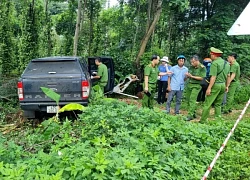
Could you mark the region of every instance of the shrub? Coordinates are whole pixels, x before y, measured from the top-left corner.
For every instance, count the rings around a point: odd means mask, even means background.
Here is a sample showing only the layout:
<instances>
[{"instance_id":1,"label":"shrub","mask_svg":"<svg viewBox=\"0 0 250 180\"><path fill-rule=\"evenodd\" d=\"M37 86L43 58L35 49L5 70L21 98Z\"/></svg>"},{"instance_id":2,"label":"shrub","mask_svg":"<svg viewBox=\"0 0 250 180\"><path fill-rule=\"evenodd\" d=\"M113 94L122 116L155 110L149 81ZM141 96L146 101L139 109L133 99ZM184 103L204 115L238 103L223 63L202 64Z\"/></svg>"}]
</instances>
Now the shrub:
<instances>
[{"instance_id":1,"label":"shrub","mask_svg":"<svg viewBox=\"0 0 250 180\"><path fill-rule=\"evenodd\" d=\"M213 158L232 126L232 122L220 121L215 121L208 124L189 123L183 121L177 116L169 116L155 109L155 111L145 108L140 108L122 103L112 99L105 99L94 105L88 107L80 116L78 121L71 122L67 120L61 123L56 122L51 119L43 122L40 127L19 132L10 136L0 136L0 179L7 179L121 179L200 179ZM243 179L250 176L249 166L249 148L250 143L248 139L250 132L246 130L248 129L249 120L241 123L235 132L237 136L231 138L225 152L218 161L212 173L211 177L215 179Z\"/></svg>"}]
</instances>

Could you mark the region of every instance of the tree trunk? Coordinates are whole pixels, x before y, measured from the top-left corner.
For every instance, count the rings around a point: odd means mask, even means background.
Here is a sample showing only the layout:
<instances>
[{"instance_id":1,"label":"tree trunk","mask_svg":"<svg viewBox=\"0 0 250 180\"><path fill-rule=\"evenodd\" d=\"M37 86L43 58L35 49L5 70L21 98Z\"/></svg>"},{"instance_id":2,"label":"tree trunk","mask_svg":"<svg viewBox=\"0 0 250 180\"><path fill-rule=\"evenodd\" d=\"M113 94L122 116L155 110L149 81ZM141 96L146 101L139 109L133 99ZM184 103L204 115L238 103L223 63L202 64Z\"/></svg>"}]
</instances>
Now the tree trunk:
<instances>
[{"instance_id":1,"label":"tree trunk","mask_svg":"<svg viewBox=\"0 0 250 180\"><path fill-rule=\"evenodd\" d=\"M131 52L131 58L129 59L132 59L133 58L135 54L134 49L135 49L137 37L139 29L140 15L140 2L139 5L137 13L138 13L136 18L138 18L137 22L138 20L138 23L136 23L136 29L133 40L133 44Z\"/></svg>"},{"instance_id":2,"label":"tree trunk","mask_svg":"<svg viewBox=\"0 0 250 180\"><path fill-rule=\"evenodd\" d=\"M158 0L157 8L156 12L154 16L154 20L153 21L150 25L147 32L145 34L141 42L141 46L137 56L136 58L136 62L137 72L140 70L140 58L143 54L145 51L145 49L149 39L153 32L157 23L159 20L161 14L162 8L162 0ZM136 74L140 75L139 74L139 73Z\"/></svg>"},{"instance_id":3,"label":"tree trunk","mask_svg":"<svg viewBox=\"0 0 250 180\"><path fill-rule=\"evenodd\" d=\"M49 2L49 0L45 0L45 22L47 27L46 29L47 33L46 31L47 39L47 43L46 41L47 45L47 56L51 56L52 43L51 38L51 20L49 16L48 6Z\"/></svg>"},{"instance_id":4,"label":"tree trunk","mask_svg":"<svg viewBox=\"0 0 250 180\"><path fill-rule=\"evenodd\" d=\"M89 44L88 55L91 56L92 54L92 44L94 36L93 32L94 24L94 5L92 1L90 4L90 15L89 19L90 17L89 28Z\"/></svg>"},{"instance_id":5,"label":"tree trunk","mask_svg":"<svg viewBox=\"0 0 250 180\"><path fill-rule=\"evenodd\" d=\"M168 27L168 33L167 40L168 44L167 49L167 54L171 55L169 54L171 54L171 49L172 45L171 47L172 41L173 32L174 26L174 13L172 10L171 12L169 7L169 10L170 12L169 15L168 24L169 22Z\"/></svg>"},{"instance_id":6,"label":"tree trunk","mask_svg":"<svg viewBox=\"0 0 250 180\"><path fill-rule=\"evenodd\" d=\"M205 14L206 10L206 0L203 0L202 3L202 19L201 17L202 21L202 26L201 26L202 28L206 17L206 12Z\"/></svg>"},{"instance_id":7,"label":"tree trunk","mask_svg":"<svg viewBox=\"0 0 250 180\"><path fill-rule=\"evenodd\" d=\"M75 31L74 41L73 54L75 56L77 56L77 51L79 36L80 28L81 24L80 26L81 22L81 16L82 18L81 14L82 10L81 12L82 6L82 0L78 0L78 4L77 19Z\"/></svg>"},{"instance_id":8,"label":"tree trunk","mask_svg":"<svg viewBox=\"0 0 250 180\"><path fill-rule=\"evenodd\" d=\"M86 8L87 0L84 0L83 4L83 8L81 10L81 17L82 15L81 19L80 28L80 32L82 32L82 28L84 23L84 12Z\"/></svg>"},{"instance_id":9,"label":"tree trunk","mask_svg":"<svg viewBox=\"0 0 250 180\"><path fill-rule=\"evenodd\" d=\"M153 8L152 9L153 1L152 0L148 0L148 4L147 17L147 24L145 33L147 33L147 32L149 29L151 22L151 17L152 19L151 14L151 12Z\"/></svg>"}]
</instances>

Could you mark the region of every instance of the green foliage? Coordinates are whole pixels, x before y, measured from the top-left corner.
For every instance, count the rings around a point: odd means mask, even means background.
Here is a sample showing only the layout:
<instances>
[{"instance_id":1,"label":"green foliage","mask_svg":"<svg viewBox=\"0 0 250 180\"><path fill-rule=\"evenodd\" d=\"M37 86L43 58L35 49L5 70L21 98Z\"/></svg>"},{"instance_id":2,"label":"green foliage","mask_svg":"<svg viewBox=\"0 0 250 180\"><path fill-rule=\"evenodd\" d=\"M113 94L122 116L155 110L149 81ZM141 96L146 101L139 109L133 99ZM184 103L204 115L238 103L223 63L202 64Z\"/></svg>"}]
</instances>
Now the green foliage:
<instances>
[{"instance_id":1,"label":"green foliage","mask_svg":"<svg viewBox=\"0 0 250 180\"><path fill-rule=\"evenodd\" d=\"M45 121L36 129L24 129L9 135L0 134L0 179L165 179L199 179L203 174L232 126L231 122L216 121L206 125L182 122L177 117L167 116L162 113L127 105L111 99L102 99L97 86L92 90L93 105L85 109L79 121L71 122L67 120L61 124L52 119ZM144 65L148 63L152 54L166 55L173 59L180 53L188 57L196 53L203 58L208 56L208 50L212 45L224 51L224 58L232 51L239 54L238 61L241 65L242 77L247 79L249 75L249 46L250 38L245 36L230 37L225 34L249 1L214 1L214 3L203 3L193 0L188 1L176 0L174 1L163 1L163 9L162 14L152 36L149 40L144 54L141 58ZM0 56L1 74L6 75L20 74L32 58L50 55L72 55L72 50L77 8L77 1L51 0L47 11L42 0L30 1L2 0L0 4ZM134 61L140 47L140 43L147 26L147 19L154 15L148 13L148 1L142 0L125 2L120 0L121 6L103 10L101 1L87 1L82 11L84 16L79 42L79 56L105 55L113 57L115 61L116 74L120 77L136 72ZM211 174L210 179L250 179L249 161L250 144L249 139L249 118L239 124L225 151L218 160ZM241 85L235 96L235 103L248 101L249 95L249 81ZM16 107L10 107L3 103L0 115L1 124L5 124L7 118L11 116ZM9 93L5 90L11 89L8 83L1 84L2 92L1 97ZM61 111L72 109L82 109L81 105L70 105L64 107ZM50 94L58 103L60 98Z\"/></svg>"},{"instance_id":2,"label":"green foliage","mask_svg":"<svg viewBox=\"0 0 250 180\"><path fill-rule=\"evenodd\" d=\"M234 99L234 103L237 104L243 103L247 102L250 98L250 88L249 81L245 82L243 82L236 90L235 96Z\"/></svg>"},{"instance_id":3,"label":"green foliage","mask_svg":"<svg viewBox=\"0 0 250 180\"><path fill-rule=\"evenodd\" d=\"M58 119L58 113L60 113L66 111L73 111L78 110L82 111L86 108L80 104L74 103L70 103L57 110L55 118L56 122ZM57 93L52 90L52 89L44 87L40 87L41 89L46 95L47 96L53 100L56 101L57 106L59 107L59 106L60 96L61 98L60 94Z\"/></svg>"},{"instance_id":4,"label":"green foliage","mask_svg":"<svg viewBox=\"0 0 250 180\"><path fill-rule=\"evenodd\" d=\"M3 125L13 124L14 123L19 121L20 120L19 118L20 112L17 111L19 111L19 107L18 109L17 106L18 102L16 101L10 101L6 102L2 100L0 102L0 126ZM6 128L2 129L5 130L5 129Z\"/></svg>"},{"instance_id":5,"label":"green foliage","mask_svg":"<svg viewBox=\"0 0 250 180\"><path fill-rule=\"evenodd\" d=\"M102 91L100 86L98 84L93 86L92 87L90 99L90 102L93 103L98 103L100 99L101 100L102 99L104 95Z\"/></svg>"},{"instance_id":6,"label":"green foliage","mask_svg":"<svg viewBox=\"0 0 250 180\"><path fill-rule=\"evenodd\" d=\"M190 2L187 0L182 1L184 0L174 0L176 1L171 1L169 4L170 7L179 7L179 10L182 12L188 9L189 7Z\"/></svg>"},{"instance_id":7,"label":"green foliage","mask_svg":"<svg viewBox=\"0 0 250 180\"><path fill-rule=\"evenodd\" d=\"M83 111L87 108L83 106L80 104L74 103L70 103L66 105L61 108L60 107L59 113L66 111L71 111L78 110Z\"/></svg>"},{"instance_id":8,"label":"green foliage","mask_svg":"<svg viewBox=\"0 0 250 180\"><path fill-rule=\"evenodd\" d=\"M56 102L58 106L59 102L61 96L60 95L49 88L43 87L41 87L41 89L46 95L47 96L53 100L56 101Z\"/></svg>"},{"instance_id":9,"label":"green foliage","mask_svg":"<svg viewBox=\"0 0 250 180\"><path fill-rule=\"evenodd\" d=\"M3 0L3 2L1 2L0 9L0 18L1 22L0 29L0 35L1 39L0 46L0 64L2 65L1 69L1 73L4 75L9 75L11 72L12 68L17 68L15 67L16 63L12 64L12 62L14 55L15 51L14 40L14 32L12 29L12 28L14 25L14 9L13 4L11 1L7 1Z\"/></svg>"},{"instance_id":10,"label":"green foliage","mask_svg":"<svg viewBox=\"0 0 250 180\"><path fill-rule=\"evenodd\" d=\"M208 124L189 123L182 121L176 116L168 116L164 113L128 105L113 99L104 99L98 104L88 107L79 118L79 121L71 122L67 120L61 124L52 120L46 120L37 129L27 129L17 134L0 136L0 179L9 179L18 177L20 179L57 179L147 179L200 179L219 148L224 139L233 125L231 121L215 121ZM246 179L250 176L249 165L249 134L249 121L246 117L239 125L230 140L224 152L218 160L213 170L209 176L213 179Z\"/></svg>"},{"instance_id":11,"label":"green foliage","mask_svg":"<svg viewBox=\"0 0 250 180\"><path fill-rule=\"evenodd\" d=\"M66 11L58 16L56 28L57 33L60 35L73 35L74 33L74 28L70 26L74 25L72 24L76 22L73 21L72 23L73 18L76 14L74 12L73 16L69 10L67 11Z\"/></svg>"},{"instance_id":12,"label":"green foliage","mask_svg":"<svg viewBox=\"0 0 250 180\"><path fill-rule=\"evenodd\" d=\"M2 76L0 80L0 97L3 101L4 99L6 100L15 102L18 98L17 95L17 91L16 87L18 79L17 77L8 77Z\"/></svg>"},{"instance_id":13,"label":"green foliage","mask_svg":"<svg viewBox=\"0 0 250 180\"><path fill-rule=\"evenodd\" d=\"M178 54L184 54L187 58L197 53L203 58L208 56L208 50L212 45L224 50L226 59L228 53L233 51L239 54L238 60L242 68L242 74L249 75L249 42L250 38L246 36L236 36L228 37L226 33L248 2L244 0L239 3L238 1L226 1L210 3L199 3L193 0L177 0L173 1L163 1L162 6L163 10L159 21L146 47L145 54L141 57L142 65L147 64L149 58L152 54L156 53L161 56L166 55L175 60ZM73 40L75 29L77 6L77 1L70 1L56 0L48 1L48 7L46 7L44 1L40 0L34 1L11 1L3 0L0 6L0 34L2 38L2 42L0 42L0 58L1 72L4 74L15 74L20 75L31 58L58 55L71 55L73 47ZM122 76L131 73L137 72L134 62L138 53L144 33L148 25L146 20L153 17L154 13L148 14L148 5L147 1L129 1L126 3L120 0L120 6L107 9L103 8L104 1L83 1L83 15L78 50L80 56L91 56L102 55L114 57L116 71Z\"/></svg>"},{"instance_id":14,"label":"green foliage","mask_svg":"<svg viewBox=\"0 0 250 180\"><path fill-rule=\"evenodd\" d=\"M161 57L165 55L163 50L159 48L155 48L157 47L153 48L152 49L152 50L148 52L145 52L141 59L142 59L142 63L141 64L146 66L147 65L150 63L152 55L159 55Z\"/></svg>"}]
</instances>

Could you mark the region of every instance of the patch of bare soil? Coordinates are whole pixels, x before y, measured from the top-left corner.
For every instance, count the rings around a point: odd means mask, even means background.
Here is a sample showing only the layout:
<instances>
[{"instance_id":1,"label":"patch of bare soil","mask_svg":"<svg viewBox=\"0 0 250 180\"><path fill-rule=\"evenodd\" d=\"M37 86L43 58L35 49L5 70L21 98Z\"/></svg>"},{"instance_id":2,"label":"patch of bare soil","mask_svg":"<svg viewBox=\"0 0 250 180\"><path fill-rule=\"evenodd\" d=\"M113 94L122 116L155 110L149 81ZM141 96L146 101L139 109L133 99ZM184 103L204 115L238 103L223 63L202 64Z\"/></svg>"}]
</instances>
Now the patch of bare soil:
<instances>
[{"instance_id":1,"label":"patch of bare soil","mask_svg":"<svg viewBox=\"0 0 250 180\"><path fill-rule=\"evenodd\" d=\"M223 119L228 120L237 120L242 110L233 110L231 113L227 114L223 114ZM127 98L119 98L118 100L126 103L130 105L134 105L138 107L139 109L142 105L141 104L141 101L137 99ZM199 122L202 112L202 104L198 103L197 106L196 118L190 121L191 122ZM214 115L214 108L211 108L210 110L210 114L208 120L215 120ZM188 114L188 109L185 109L181 108L180 112L182 116L186 117ZM166 103L160 105L156 103L155 106L156 107L164 111L166 108ZM170 114L173 115L174 115L174 108L171 108ZM248 112L243 116L246 117L250 117L250 112Z\"/></svg>"},{"instance_id":2,"label":"patch of bare soil","mask_svg":"<svg viewBox=\"0 0 250 180\"><path fill-rule=\"evenodd\" d=\"M141 102L137 101L139 100L128 98L120 98L117 100L124 102L129 105L134 105L138 107L139 109L142 105Z\"/></svg>"}]
</instances>

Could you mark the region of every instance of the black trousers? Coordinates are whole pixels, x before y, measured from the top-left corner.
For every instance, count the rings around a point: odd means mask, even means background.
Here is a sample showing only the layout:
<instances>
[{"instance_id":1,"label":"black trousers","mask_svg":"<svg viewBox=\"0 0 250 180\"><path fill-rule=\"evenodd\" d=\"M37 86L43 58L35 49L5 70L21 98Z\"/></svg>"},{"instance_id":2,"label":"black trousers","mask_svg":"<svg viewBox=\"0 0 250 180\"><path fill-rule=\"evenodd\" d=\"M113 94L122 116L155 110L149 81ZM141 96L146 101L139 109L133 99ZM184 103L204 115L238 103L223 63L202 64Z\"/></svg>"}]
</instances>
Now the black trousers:
<instances>
[{"instance_id":1,"label":"black trousers","mask_svg":"<svg viewBox=\"0 0 250 180\"><path fill-rule=\"evenodd\" d=\"M164 103L166 100L167 85L169 83L166 81L158 81L158 96L157 101L160 105L160 103Z\"/></svg>"},{"instance_id":2,"label":"black trousers","mask_svg":"<svg viewBox=\"0 0 250 180\"><path fill-rule=\"evenodd\" d=\"M202 88L199 93L197 97L197 102L204 102L205 101L205 97L207 88Z\"/></svg>"}]
</instances>

